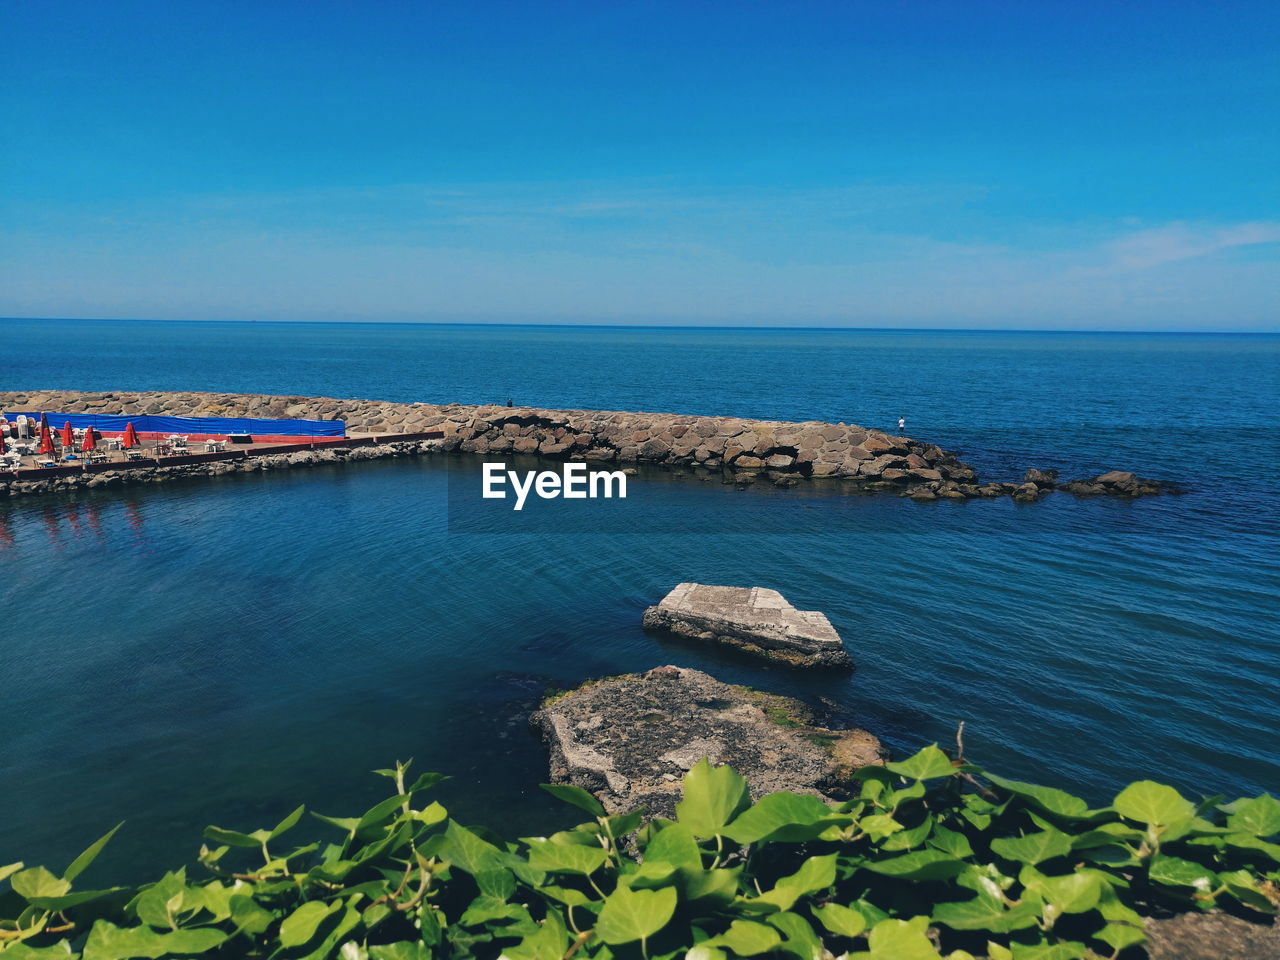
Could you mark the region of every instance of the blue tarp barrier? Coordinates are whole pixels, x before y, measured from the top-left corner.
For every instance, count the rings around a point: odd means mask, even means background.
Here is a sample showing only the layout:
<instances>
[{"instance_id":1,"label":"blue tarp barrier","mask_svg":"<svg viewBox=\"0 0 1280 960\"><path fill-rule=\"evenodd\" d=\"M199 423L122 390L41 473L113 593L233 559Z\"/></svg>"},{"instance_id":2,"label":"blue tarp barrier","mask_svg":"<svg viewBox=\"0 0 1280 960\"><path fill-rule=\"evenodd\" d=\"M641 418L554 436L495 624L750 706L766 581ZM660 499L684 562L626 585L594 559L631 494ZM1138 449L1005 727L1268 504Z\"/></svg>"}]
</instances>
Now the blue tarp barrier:
<instances>
[{"instance_id":1,"label":"blue tarp barrier","mask_svg":"<svg viewBox=\"0 0 1280 960\"><path fill-rule=\"evenodd\" d=\"M216 435L241 434L269 436L345 437L345 422L290 419L233 418L221 417L181 417L148 415L128 416L46 412L51 429L60 429L69 421L74 429L91 427L100 432L123 433L128 423L133 423L135 430L141 433ZM13 423L19 414L15 412L5 412L4 417ZM27 412L27 416L39 420L40 414Z\"/></svg>"}]
</instances>

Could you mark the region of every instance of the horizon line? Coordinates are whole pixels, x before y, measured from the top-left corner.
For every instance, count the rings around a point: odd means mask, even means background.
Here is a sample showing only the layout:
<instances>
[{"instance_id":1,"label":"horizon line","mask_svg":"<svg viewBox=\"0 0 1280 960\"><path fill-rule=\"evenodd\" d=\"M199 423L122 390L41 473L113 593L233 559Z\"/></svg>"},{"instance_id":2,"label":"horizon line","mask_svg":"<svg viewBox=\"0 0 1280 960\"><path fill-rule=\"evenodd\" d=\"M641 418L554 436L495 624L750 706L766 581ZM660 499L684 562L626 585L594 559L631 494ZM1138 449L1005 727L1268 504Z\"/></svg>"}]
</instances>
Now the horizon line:
<instances>
[{"instance_id":1,"label":"horizon line","mask_svg":"<svg viewBox=\"0 0 1280 960\"><path fill-rule=\"evenodd\" d=\"M608 329L677 330L758 330L808 332L951 333L1065 334L1097 335L1230 336L1280 336L1280 328L1249 330L1093 328L946 327L822 324L730 323L609 322L589 321L420 320L232 319L93 317L42 317L0 316L0 322L40 322L223 324L297 326L314 325L337 326L413 326Z\"/></svg>"}]
</instances>

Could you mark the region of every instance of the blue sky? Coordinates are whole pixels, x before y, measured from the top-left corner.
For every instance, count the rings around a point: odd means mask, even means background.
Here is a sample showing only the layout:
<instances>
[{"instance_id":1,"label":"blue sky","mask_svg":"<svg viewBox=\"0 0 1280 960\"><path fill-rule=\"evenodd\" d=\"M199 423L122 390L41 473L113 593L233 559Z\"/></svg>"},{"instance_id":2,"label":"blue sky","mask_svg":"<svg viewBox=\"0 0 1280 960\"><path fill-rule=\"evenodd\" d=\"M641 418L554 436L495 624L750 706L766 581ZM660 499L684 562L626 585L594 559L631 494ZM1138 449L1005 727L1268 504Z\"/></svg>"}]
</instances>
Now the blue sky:
<instances>
[{"instance_id":1,"label":"blue sky","mask_svg":"<svg viewBox=\"0 0 1280 960\"><path fill-rule=\"evenodd\" d=\"M1269 2L879 2L469 3L77 2L0 3L0 315L157 318L701 323L1106 329L1280 330L1280 5Z\"/></svg>"}]
</instances>

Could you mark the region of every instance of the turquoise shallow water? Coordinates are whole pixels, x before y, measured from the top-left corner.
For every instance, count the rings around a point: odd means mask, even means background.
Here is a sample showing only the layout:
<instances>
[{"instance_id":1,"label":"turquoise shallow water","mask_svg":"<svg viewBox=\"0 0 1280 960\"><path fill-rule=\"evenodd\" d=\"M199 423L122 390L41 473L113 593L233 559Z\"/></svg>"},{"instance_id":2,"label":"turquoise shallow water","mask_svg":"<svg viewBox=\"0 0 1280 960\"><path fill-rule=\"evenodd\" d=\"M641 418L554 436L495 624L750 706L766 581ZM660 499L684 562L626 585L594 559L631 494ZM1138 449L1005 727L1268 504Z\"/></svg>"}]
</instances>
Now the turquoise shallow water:
<instances>
[{"instance_id":1,"label":"turquoise shallow water","mask_svg":"<svg viewBox=\"0 0 1280 960\"><path fill-rule=\"evenodd\" d=\"M854 421L882 427L905 415L912 433L958 449L992 478L1047 464L1073 474L1117 466L1186 483L1188 495L1131 503L1054 497L1027 507L1006 501L927 505L804 489L743 491L659 474L635 479L626 504L556 504L517 523L477 502L478 466L471 458L371 464L0 504L0 652L5 668L0 757L0 860L60 861L124 817L115 856L141 870L193 851L204 823L257 827L303 800L323 812L348 813L378 797L369 770L402 756L455 776L445 793L467 818L534 830L552 814L536 790L546 759L519 715L545 688L670 661L827 702L901 750L950 737L964 718L970 755L1013 776L1044 780L1103 801L1118 784L1149 775L1191 792L1280 790L1274 730L1278 707L1280 564L1275 533L1279 338L1186 336L114 323L0 321L0 334L24 345L22 363L0 372L0 389L35 387L244 390L440 401L485 401ZM638 630L642 608L680 580L775 585L801 606L827 611L860 664L853 677L800 678L703 651L658 643Z\"/></svg>"}]
</instances>

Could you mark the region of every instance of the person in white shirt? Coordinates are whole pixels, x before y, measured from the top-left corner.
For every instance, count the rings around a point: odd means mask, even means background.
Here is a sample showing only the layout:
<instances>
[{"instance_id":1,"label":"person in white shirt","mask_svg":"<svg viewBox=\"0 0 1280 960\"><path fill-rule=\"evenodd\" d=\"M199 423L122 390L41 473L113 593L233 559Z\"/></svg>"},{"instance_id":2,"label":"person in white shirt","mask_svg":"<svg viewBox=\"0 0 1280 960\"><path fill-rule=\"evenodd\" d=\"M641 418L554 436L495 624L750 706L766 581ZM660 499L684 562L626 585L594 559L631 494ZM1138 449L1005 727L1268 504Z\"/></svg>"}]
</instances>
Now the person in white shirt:
<instances>
[{"instance_id":1,"label":"person in white shirt","mask_svg":"<svg viewBox=\"0 0 1280 960\"><path fill-rule=\"evenodd\" d=\"M905 432L905 418L900 417L898 421L898 425L899 433L901 434Z\"/></svg>"}]
</instances>

